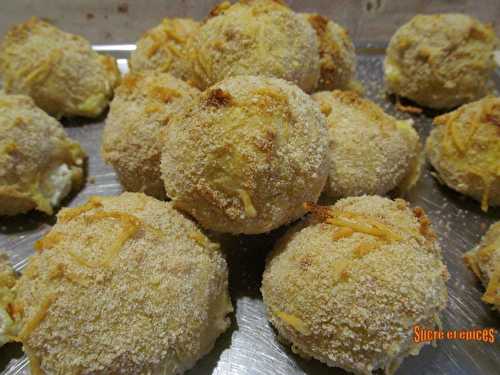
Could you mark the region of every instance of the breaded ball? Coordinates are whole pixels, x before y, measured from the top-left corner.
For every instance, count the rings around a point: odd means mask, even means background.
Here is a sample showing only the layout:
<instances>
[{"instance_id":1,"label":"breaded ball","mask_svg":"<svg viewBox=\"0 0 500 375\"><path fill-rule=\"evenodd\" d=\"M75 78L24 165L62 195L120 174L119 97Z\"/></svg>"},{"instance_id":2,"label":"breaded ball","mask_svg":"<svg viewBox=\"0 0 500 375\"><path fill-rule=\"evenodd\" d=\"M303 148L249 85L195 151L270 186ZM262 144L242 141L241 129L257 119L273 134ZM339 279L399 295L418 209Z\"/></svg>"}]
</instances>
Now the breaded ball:
<instances>
[{"instance_id":1,"label":"breaded ball","mask_svg":"<svg viewBox=\"0 0 500 375\"><path fill-rule=\"evenodd\" d=\"M16 275L9 261L8 255L4 252L0 250L0 346L2 346L8 342L12 341L12 338L15 334L16 326L9 312L14 299L14 292L12 289L16 283Z\"/></svg>"},{"instance_id":2,"label":"breaded ball","mask_svg":"<svg viewBox=\"0 0 500 375\"><path fill-rule=\"evenodd\" d=\"M352 89L357 85L355 81L356 65L356 58L354 46L347 32L344 28L332 21L318 14L312 14L304 13L300 15L307 20L315 30L317 35L320 55L320 78L316 90Z\"/></svg>"},{"instance_id":3,"label":"breaded ball","mask_svg":"<svg viewBox=\"0 0 500 375\"><path fill-rule=\"evenodd\" d=\"M139 193L125 193L117 197L93 197L84 206L60 211L57 223L47 235L35 245L37 252L30 260L18 282L13 309L20 329L16 339L21 342L30 360L33 374L180 374L193 366L196 361L211 350L216 339L229 325L227 314L232 311L227 282L227 265L217 245L209 241L196 225L166 203Z\"/></svg>"},{"instance_id":4,"label":"breaded ball","mask_svg":"<svg viewBox=\"0 0 500 375\"><path fill-rule=\"evenodd\" d=\"M412 187L419 178L423 155L419 137L412 125L411 120L399 120L387 114L377 105L353 92L347 91L333 91L314 94L313 98L320 104L320 108L327 117L330 141L330 157L331 161L328 181L325 187L326 195L335 199L366 194L375 194L382 195L396 189L402 192Z\"/></svg>"},{"instance_id":5,"label":"breaded ball","mask_svg":"<svg viewBox=\"0 0 500 375\"><path fill-rule=\"evenodd\" d=\"M197 31L199 27L199 23L191 19L183 18L165 18L160 24L145 33L137 43L137 49L130 55L129 66L132 72L141 72L148 71L167 72L180 79L187 81L192 79L191 66L187 51L187 42L191 35Z\"/></svg>"},{"instance_id":6,"label":"breaded ball","mask_svg":"<svg viewBox=\"0 0 500 375\"><path fill-rule=\"evenodd\" d=\"M489 90L489 80L495 68L493 53L497 45L497 40L492 26L482 24L477 20L464 14L442 14L438 15L417 15L399 29L390 40L384 64L386 85L389 92L408 98L423 106L438 109L452 108L485 96Z\"/></svg>"},{"instance_id":7,"label":"breaded ball","mask_svg":"<svg viewBox=\"0 0 500 375\"><path fill-rule=\"evenodd\" d=\"M102 154L103 159L114 167L122 184L126 190L142 192L160 199L165 198L163 183L160 176L160 146L159 137L161 128L167 125L172 115L183 107L187 101L198 95L199 91L195 88L167 73L147 72L128 75L124 77L122 84L117 88L115 96L110 106L110 110L103 133Z\"/></svg>"},{"instance_id":8,"label":"breaded ball","mask_svg":"<svg viewBox=\"0 0 500 375\"><path fill-rule=\"evenodd\" d=\"M469 196L481 202L481 208L485 211L491 206L500 206L500 98L494 97L488 97L476 102L465 105L450 113L436 117L434 121L435 128L431 132L426 142L426 151L428 159L438 174L439 180L454 190Z\"/></svg>"},{"instance_id":9,"label":"breaded ball","mask_svg":"<svg viewBox=\"0 0 500 375\"><path fill-rule=\"evenodd\" d=\"M477 246L465 254L464 259L466 263L481 281L486 289L486 291L482 298L484 302L494 305L497 310L500 311L500 221L492 224Z\"/></svg>"},{"instance_id":10,"label":"breaded ball","mask_svg":"<svg viewBox=\"0 0 500 375\"><path fill-rule=\"evenodd\" d=\"M4 82L4 90L8 93L30 95L37 105L50 114L58 118L62 116L75 116L96 117L100 115L107 106L113 95L113 89L119 81L120 74L115 61L112 57L99 54L93 51L89 42L82 37L64 32L49 24L36 18L32 18L26 22L13 27L6 35L0 47L0 72Z\"/></svg>"},{"instance_id":11,"label":"breaded ball","mask_svg":"<svg viewBox=\"0 0 500 375\"><path fill-rule=\"evenodd\" d=\"M173 200L176 207L192 215L206 228L221 232L255 234L266 232L297 219L305 213L303 203L307 201L316 202L324 186L328 172L328 140L325 119L315 102L299 88L281 79L252 76L240 76L222 81L208 89L187 105L184 111L174 118L163 131L161 169L167 195Z\"/></svg>"},{"instance_id":12,"label":"breaded ball","mask_svg":"<svg viewBox=\"0 0 500 375\"><path fill-rule=\"evenodd\" d=\"M53 210L69 192L80 188L84 179L84 160L86 156L78 143L67 136L61 124L36 106L31 98L23 95L0 95L0 215L14 215L27 212L33 209L52 214Z\"/></svg>"},{"instance_id":13,"label":"breaded ball","mask_svg":"<svg viewBox=\"0 0 500 375\"><path fill-rule=\"evenodd\" d=\"M242 0L232 5L226 1L220 5L211 13L212 17L207 20L193 36L189 44L196 84L204 89L228 77L243 75L259 75L280 78L293 82L307 92L312 91L316 86L320 75L319 50L315 32L305 19L292 11L280 1L272 0Z\"/></svg>"},{"instance_id":14,"label":"breaded ball","mask_svg":"<svg viewBox=\"0 0 500 375\"><path fill-rule=\"evenodd\" d=\"M417 325L424 329L435 329L439 324L439 314L447 304L447 288L445 283L448 277L446 266L441 261L439 244L422 209L411 210L405 201L398 199L394 201L375 195L342 199L333 206L326 207L311 205L312 217L286 234L268 258L261 289L268 316L283 341L291 343L293 351L306 358L312 357L332 367L338 367L356 374L369 374L378 369L384 369L389 374L394 372L406 356L418 354L422 345L413 341L413 329Z\"/></svg>"}]
</instances>

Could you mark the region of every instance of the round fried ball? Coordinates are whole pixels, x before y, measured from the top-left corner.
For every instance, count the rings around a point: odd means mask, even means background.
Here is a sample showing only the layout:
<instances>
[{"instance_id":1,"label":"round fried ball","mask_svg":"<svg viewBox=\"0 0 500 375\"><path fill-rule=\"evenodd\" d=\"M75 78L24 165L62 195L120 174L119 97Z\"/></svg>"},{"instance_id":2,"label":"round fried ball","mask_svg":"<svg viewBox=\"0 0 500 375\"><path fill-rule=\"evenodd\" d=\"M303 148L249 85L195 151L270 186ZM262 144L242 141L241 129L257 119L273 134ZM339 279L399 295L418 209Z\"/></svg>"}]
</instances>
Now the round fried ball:
<instances>
[{"instance_id":1,"label":"round fried ball","mask_svg":"<svg viewBox=\"0 0 500 375\"><path fill-rule=\"evenodd\" d=\"M498 42L492 27L466 15L458 14L441 14L439 15L417 15L399 29L391 39L387 51L384 65L385 73L385 81L388 91L410 99L423 106L439 109L451 108L483 97L489 90L489 79L495 68L493 53Z\"/></svg>"},{"instance_id":2,"label":"round fried ball","mask_svg":"<svg viewBox=\"0 0 500 375\"><path fill-rule=\"evenodd\" d=\"M469 196L481 202L481 208L485 211L491 206L500 206L500 97L488 97L481 100L465 105L450 113L436 117L434 121L435 128L431 132L426 142L426 151L428 159L438 174L439 179L452 189Z\"/></svg>"},{"instance_id":3,"label":"round fried ball","mask_svg":"<svg viewBox=\"0 0 500 375\"><path fill-rule=\"evenodd\" d=\"M466 263L481 281L486 289L486 293L481 297L484 302L494 305L497 310L500 311L500 222L493 223L481 240L480 244L465 254L464 259Z\"/></svg>"},{"instance_id":4,"label":"round fried ball","mask_svg":"<svg viewBox=\"0 0 500 375\"><path fill-rule=\"evenodd\" d=\"M261 288L269 319L284 341L291 343L293 351L304 357L312 357L333 367L338 367L357 374L369 374L378 369L385 369L387 373L392 373L408 354L417 355L422 345L413 342L413 329L416 324L424 329L434 329L439 323L439 314L447 304L447 270L440 258L439 244L429 226L429 222L421 209L410 210L406 202L400 199L393 201L375 195L342 199L333 206L310 206L312 217L286 234L268 258Z\"/></svg>"},{"instance_id":5,"label":"round fried ball","mask_svg":"<svg viewBox=\"0 0 500 375\"><path fill-rule=\"evenodd\" d=\"M325 187L325 193L328 197L336 199L344 197L368 194L377 194L382 195L397 188L401 191L411 188L419 178L421 165L423 160L419 138L410 121L398 120L384 112L381 108L371 101L364 99L354 92L346 91L333 91L314 94L313 98L320 104L320 108L327 117L327 125L329 130L330 146L330 157L331 161L328 181Z\"/></svg>"},{"instance_id":6,"label":"round fried ball","mask_svg":"<svg viewBox=\"0 0 500 375\"><path fill-rule=\"evenodd\" d=\"M130 74L124 77L122 84L117 88L115 96L110 106L110 110L103 133L102 156L105 161L113 166L124 188L129 191L142 192L160 199L165 198L163 183L160 176L160 148L159 137L161 128L167 125L172 115L183 107L187 101L195 97L200 92L195 88L167 73L148 72L142 73Z\"/></svg>"},{"instance_id":7,"label":"round fried ball","mask_svg":"<svg viewBox=\"0 0 500 375\"><path fill-rule=\"evenodd\" d=\"M18 94L24 94L32 97L38 106L55 117L68 116L98 117L107 106L113 95L113 89L119 81L120 74L115 61L112 57L98 54L93 51L89 42L82 37L64 32L49 24L36 18L32 18L28 21L14 27L8 32L0 46L0 72L4 82L4 89L7 93Z\"/></svg>"},{"instance_id":8,"label":"round fried ball","mask_svg":"<svg viewBox=\"0 0 500 375\"><path fill-rule=\"evenodd\" d=\"M199 23L191 19L183 18L165 18L160 24L146 32L137 43L137 48L132 53L129 61L129 65L132 72L141 72L148 71L167 72L180 79L189 80L192 78L191 65L187 52L187 42L191 35L197 31L199 27Z\"/></svg>"},{"instance_id":9,"label":"round fried ball","mask_svg":"<svg viewBox=\"0 0 500 375\"><path fill-rule=\"evenodd\" d=\"M14 322L10 314L10 307L14 299L14 293L13 288L16 283L16 275L10 263L8 255L3 251L0 250L0 347L11 341L16 329Z\"/></svg>"},{"instance_id":10,"label":"round fried ball","mask_svg":"<svg viewBox=\"0 0 500 375\"><path fill-rule=\"evenodd\" d=\"M252 76L240 76L222 81L208 89L197 98L189 103L179 116L175 116L163 132L161 169L167 195L173 200L176 207L192 215L206 228L222 232L254 234L266 232L297 219L305 213L303 203L307 201L316 202L327 178L328 168L328 143L325 120L318 107L310 97L297 87L281 79Z\"/></svg>"},{"instance_id":11,"label":"round fried ball","mask_svg":"<svg viewBox=\"0 0 500 375\"><path fill-rule=\"evenodd\" d=\"M347 32L344 28L332 21L320 15L304 13L300 15L307 20L315 30L317 35L320 55L320 77L316 91L326 90L343 89L353 88L355 86L356 58L354 46Z\"/></svg>"},{"instance_id":12,"label":"round fried ball","mask_svg":"<svg viewBox=\"0 0 500 375\"><path fill-rule=\"evenodd\" d=\"M316 87L320 73L318 44L314 30L303 18L278 1L270 0L246 0L231 5L226 1L212 12L212 17L207 20L193 36L189 44L195 79L198 86L203 89L226 78L241 75L259 75L280 78L293 82L309 93Z\"/></svg>"},{"instance_id":13,"label":"round fried ball","mask_svg":"<svg viewBox=\"0 0 500 375\"><path fill-rule=\"evenodd\" d=\"M32 373L39 374L179 374L192 367L197 360L211 350L216 339L229 325L228 313L232 311L227 282L227 265L217 245L209 241L196 225L174 209L172 205L138 193L125 193L117 197L93 197L83 206L60 211L57 223L47 235L35 245L37 252L30 260L16 286L16 297L13 307L20 329L17 337L31 361Z\"/></svg>"},{"instance_id":14,"label":"round fried ball","mask_svg":"<svg viewBox=\"0 0 500 375\"><path fill-rule=\"evenodd\" d=\"M78 143L67 136L61 124L36 106L31 98L23 95L12 95L0 94L0 215L14 215L27 212L33 209L52 214L53 210L70 191L80 188L84 179L83 166L86 155Z\"/></svg>"}]
</instances>

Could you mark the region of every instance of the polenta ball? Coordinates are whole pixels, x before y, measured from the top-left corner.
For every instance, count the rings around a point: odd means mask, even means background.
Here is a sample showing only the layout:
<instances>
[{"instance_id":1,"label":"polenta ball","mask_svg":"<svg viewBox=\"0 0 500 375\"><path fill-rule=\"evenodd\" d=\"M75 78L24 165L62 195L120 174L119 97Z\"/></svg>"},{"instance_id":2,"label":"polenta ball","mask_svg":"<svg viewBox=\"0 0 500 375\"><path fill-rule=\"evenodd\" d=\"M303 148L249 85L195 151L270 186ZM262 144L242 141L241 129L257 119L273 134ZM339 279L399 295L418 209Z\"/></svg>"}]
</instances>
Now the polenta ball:
<instances>
[{"instance_id":1,"label":"polenta ball","mask_svg":"<svg viewBox=\"0 0 500 375\"><path fill-rule=\"evenodd\" d=\"M159 137L161 128L167 126L172 116L200 92L197 89L167 73L151 72L132 73L125 76L121 85L117 88L115 96L110 106L110 110L103 133L102 152L103 159L113 166L125 190L145 193L159 199L165 198L163 183L160 176L160 154L161 148Z\"/></svg>"},{"instance_id":2,"label":"polenta ball","mask_svg":"<svg viewBox=\"0 0 500 375\"><path fill-rule=\"evenodd\" d=\"M107 107L112 97L114 88L119 81L120 74L115 61L112 57L99 54L93 51L89 42L82 37L64 32L52 25L36 18L33 18L10 29L0 45L0 73L2 77L5 91L12 94L22 94L31 96L37 105L48 113L58 118L64 116L81 116L94 118L100 115Z\"/></svg>"},{"instance_id":3,"label":"polenta ball","mask_svg":"<svg viewBox=\"0 0 500 375\"><path fill-rule=\"evenodd\" d=\"M374 194L383 195L396 189L400 192L404 192L413 186L419 178L423 155L419 138L410 121L399 120L385 113L379 106L351 91L336 91L330 92L322 92L312 95L314 99L320 104L320 108L327 117L327 123L330 141L330 161L328 182L325 187L325 194L329 197L335 199L366 194Z\"/></svg>"},{"instance_id":4,"label":"polenta ball","mask_svg":"<svg viewBox=\"0 0 500 375\"><path fill-rule=\"evenodd\" d=\"M222 3L211 13L212 17L207 20L193 36L189 44L195 79L199 87L204 89L228 77L243 75L259 75L280 78L293 82L307 92L312 91L316 86L320 75L318 42L314 31L308 22L279 1L269 0L242 0L232 5L228 2Z\"/></svg>"},{"instance_id":5,"label":"polenta ball","mask_svg":"<svg viewBox=\"0 0 500 375\"><path fill-rule=\"evenodd\" d=\"M394 201L375 195L342 199L333 206L307 205L313 214L284 236L267 259L261 290L269 319L284 342L290 343L294 352L303 357L317 359L329 366L338 367L356 374L369 374L380 369L390 374L394 372L407 355L417 355L424 344L413 342L413 329L416 324L424 329L436 329L439 325L439 316L447 302L447 269L441 260L439 244L422 209L411 210L405 201L398 199Z\"/></svg>"},{"instance_id":6,"label":"polenta ball","mask_svg":"<svg viewBox=\"0 0 500 375\"><path fill-rule=\"evenodd\" d=\"M320 76L316 91L340 89L342 90L355 88L357 84L355 80L356 66L356 58L354 46L347 32L343 27L328 19L317 14L311 14L305 13L300 15L309 22L316 32L318 40L320 57Z\"/></svg>"},{"instance_id":7,"label":"polenta ball","mask_svg":"<svg viewBox=\"0 0 500 375\"><path fill-rule=\"evenodd\" d=\"M495 66L493 53L498 44L493 28L469 16L461 14L439 14L437 15L417 15L399 29L391 39L387 51L384 65L386 86L389 92L410 99L423 106L438 109L452 108L481 98L489 92L489 82Z\"/></svg>"},{"instance_id":8,"label":"polenta ball","mask_svg":"<svg viewBox=\"0 0 500 375\"><path fill-rule=\"evenodd\" d=\"M469 196L480 202L482 210L487 212L488 206L500 206L500 97L488 97L481 100L465 105L450 113L436 117L433 122L435 126L426 142L426 155L437 173L439 181L459 192Z\"/></svg>"},{"instance_id":9,"label":"polenta ball","mask_svg":"<svg viewBox=\"0 0 500 375\"><path fill-rule=\"evenodd\" d=\"M486 291L482 298L484 302L494 305L496 309L500 311L500 222L493 223L481 240L480 244L465 254L464 258L467 264L475 274L481 281L486 289Z\"/></svg>"},{"instance_id":10,"label":"polenta ball","mask_svg":"<svg viewBox=\"0 0 500 375\"><path fill-rule=\"evenodd\" d=\"M30 97L22 95L12 95L0 94L0 215L14 215L27 212L33 209L49 214L53 213L53 208L59 205L62 199L72 191L80 188L84 180L84 162L86 155L78 143L67 136L61 124L56 120L37 107Z\"/></svg>"},{"instance_id":11,"label":"polenta ball","mask_svg":"<svg viewBox=\"0 0 500 375\"><path fill-rule=\"evenodd\" d=\"M4 252L0 250L0 347L12 340L16 333L16 325L11 315L10 315L12 304L14 300L14 293L13 288L16 283L16 275L9 261L8 255Z\"/></svg>"},{"instance_id":12,"label":"polenta ball","mask_svg":"<svg viewBox=\"0 0 500 375\"><path fill-rule=\"evenodd\" d=\"M31 257L17 284L13 310L19 329L16 340L21 342L30 361L32 374L146 374L169 375L180 374L193 366L197 360L210 351L216 339L229 325L228 314L232 311L227 282L227 266L218 246L207 238L194 223L166 203L139 193L125 193L116 197L94 197L82 206L60 211L57 223L47 235L35 244L37 253Z\"/></svg>"},{"instance_id":13,"label":"polenta ball","mask_svg":"<svg viewBox=\"0 0 500 375\"><path fill-rule=\"evenodd\" d=\"M227 79L209 88L188 104L180 114L174 117L163 130L161 167L166 193L173 201L175 206L193 216L203 227L221 232L253 234L267 232L302 216L306 212L302 204L307 201L316 202L324 186L328 172L328 138L325 120L318 107L310 97L297 87L281 79L252 76L241 76Z\"/></svg>"},{"instance_id":14,"label":"polenta ball","mask_svg":"<svg viewBox=\"0 0 500 375\"><path fill-rule=\"evenodd\" d=\"M136 44L137 48L132 53L129 61L129 65L132 72L143 72L148 71L167 72L180 79L187 81L192 78L191 67L191 63L188 57L187 48L187 43L192 34L196 32L199 27L199 23L191 19L183 18L165 18L160 24L146 32L139 40Z\"/></svg>"}]
</instances>

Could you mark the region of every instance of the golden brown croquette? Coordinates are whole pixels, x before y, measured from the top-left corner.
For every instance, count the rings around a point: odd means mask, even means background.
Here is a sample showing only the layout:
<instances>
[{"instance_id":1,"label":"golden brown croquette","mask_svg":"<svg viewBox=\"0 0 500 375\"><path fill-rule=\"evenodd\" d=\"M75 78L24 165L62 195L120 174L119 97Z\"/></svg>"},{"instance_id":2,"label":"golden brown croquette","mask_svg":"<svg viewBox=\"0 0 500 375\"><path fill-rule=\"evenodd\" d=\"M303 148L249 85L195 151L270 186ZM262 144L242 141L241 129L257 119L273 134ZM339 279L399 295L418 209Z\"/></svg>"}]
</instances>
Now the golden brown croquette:
<instances>
[{"instance_id":1,"label":"golden brown croquette","mask_svg":"<svg viewBox=\"0 0 500 375\"><path fill-rule=\"evenodd\" d=\"M481 203L481 208L485 211L491 206L500 206L500 98L494 97L488 97L483 99L463 106L452 112L434 118L435 127L426 141L426 153L430 162L437 172L439 180L451 188L473 198Z\"/></svg>"},{"instance_id":2,"label":"golden brown croquette","mask_svg":"<svg viewBox=\"0 0 500 375\"><path fill-rule=\"evenodd\" d=\"M0 94L0 215L14 215L27 212L33 209L52 214L53 210L69 192L80 188L84 179L84 160L86 156L79 144L67 136L61 124L56 120L37 107L30 97L22 95L12 95Z\"/></svg>"},{"instance_id":3,"label":"golden brown croquette","mask_svg":"<svg viewBox=\"0 0 500 375\"><path fill-rule=\"evenodd\" d=\"M498 43L493 27L481 23L472 17L461 14L438 14L436 15L418 15L398 29L390 41L387 51L384 65L386 86L389 92L410 99L423 106L438 109L452 108L479 99L489 92L489 79L495 68L493 53Z\"/></svg>"},{"instance_id":4,"label":"golden brown croquette","mask_svg":"<svg viewBox=\"0 0 500 375\"><path fill-rule=\"evenodd\" d=\"M279 1L269 0L243 0L231 5L226 1L213 11L211 16L190 39L190 52L196 83L202 90L228 77L243 75L259 75L280 78L293 82L307 92L312 91L316 86L320 75L318 42L314 31L308 22Z\"/></svg>"},{"instance_id":5,"label":"golden brown croquette","mask_svg":"<svg viewBox=\"0 0 500 375\"><path fill-rule=\"evenodd\" d=\"M407 355L417 355L422 345L413 342L413 329L416 324L427 329L434 329L439 323L439 315L447 303L447 269L441 260L439 244L422 209L411 210L406 202L400 199L393 201L375 195L343 199L328 207L308 205L312 213L308 219L294 228L279 242L267 261L261 290L269 319L283 340L290 343L294 352L306 358L312 357L333 367L338 367L356 374L368 375L378 369L384 369L391 374Z\"/></svg>"},{"instance_id":6,"label":"golden brown croquette","mask_svg":"<svg viewBox=\"0 0 500 375\"><path fill-rule=\"evenodd\" d=\"M110 110L103 133L102 154L104 160L113 166L125 190L142 192L160 199L165 199L163 183L160 176L160 154L161 148L159 137L161 128L167 126L173 114L183 108L186 102L200 93L197 89L167 73L151 72L132 73L124 77L122 84L117 88L115 96L110 106Z\"/></svg>"},{"instance_id":7,"label":"golden brown croquette","mask_svg":"<svg viewBox=\"0 0 500 375\"><path fill-rule=\"evenodd\" d=\"M486 291L482 298L484 302L494 305L496 309L500 311L500 221L492 224L477 246L465 254L464 258L467 264L484 285Z\"/></svg>"},{"instance_id":8,"label":"golden brown croquette","mask_svg":"<svg viewBox=\"0 0 500 375\"><path fill-rule=\"evenodd\" d=\"M418 135L414 129L411 120L399 120L385 113L379 106L351 91L336 91L330 92L321 92L313 95L327 119L330 141L330 157L331 161L328 181L325 188L325 194L329 197L335 199L366 194L376 194L383 195L395 189L403 191L412 187L419 178L423 155Z\"/></svg>"},{"instance_id":9,"label":"golden brown croquette","mask_svg":"<svg viewBox=\"0 0 500 375\"><path fill-rule=\"evenodd\" d=\"M188 39L198 30L200 24L192 19L184 18L164 18L160 24L149 30L138 40L136 50L131 53L129 62L129 66L132 72L141 72L152 71L169 73L178 78L187 81L192 80L192 69L187 50Z\"/></svg>"},{"instance_id":10,"label":"golden brown croquette","mask_svg":"<svg viewBox=\"0 0 500 375\"><path fill-rule=\"evenodd\" d=\"M281 79L252 76L241 76L227 79L209 88L197 98L189 103L179 116L175 116L163 132L161 169L167 195L174 201L175 206L195 217L203 227L222 232L254 234L266 232L297 219L305 213L303 203L307 201L316 202L325 183L328 172L328 139L325 119L315 102L299 88Z\"/></svg>"},{"instance_id":11,"label":"golden brown croquette","mask_svg":"<svg viewBox=\"0 0 500 375\"><path fill-rule=\"evenodd\" d=\"M3 40L0 46L0 73L2 77L5 91L11 94L22 94L31 96L37 105L50 114L58 118L62 116L74 116L97 117L106 109L112 97L114 88L119 82L120 74L115 61L112 57L99 54L93 51L89 42L82 37L64 32L52 25L37 18L33 18L23 23L12 27Z\"/></svg>"},{"instance_id":12,"label":"golden brown croquette","mask_svg":"<svg viewBox=\"0 0 500 375\"><path fill-rule=\"evenodd\" d=\"M174 209L172 205L138 193L125 193L117 197L93 197L83 206L62 210L58 216L58 222L46 236L35 244L37 253L31 257L18 282L13 309L20 329L16 339L21 342L30 360L33 374L160 374L171 375L183 373L211 349L216 339L230 325L227 316L232 310L228 292L226 263L217 245L209 240L191 221Z\"/></svg>"}]
</instances>

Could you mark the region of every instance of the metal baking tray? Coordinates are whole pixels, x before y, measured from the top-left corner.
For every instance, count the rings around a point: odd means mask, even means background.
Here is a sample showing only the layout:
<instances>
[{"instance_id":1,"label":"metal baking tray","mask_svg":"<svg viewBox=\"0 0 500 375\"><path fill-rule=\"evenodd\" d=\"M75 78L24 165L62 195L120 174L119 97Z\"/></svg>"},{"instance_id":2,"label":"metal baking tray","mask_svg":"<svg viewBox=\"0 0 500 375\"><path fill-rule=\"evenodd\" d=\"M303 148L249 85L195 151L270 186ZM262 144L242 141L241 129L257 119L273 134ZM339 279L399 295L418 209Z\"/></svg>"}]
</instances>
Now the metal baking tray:
<instances>
[{"instance_id":1,"label":"metal baking tray","mask_svg":"<svg viewBox=\"0 0 500 375\"><path fill-rule=\"evenodd\" d=\"M266 255L286 228L281 228L266 235L246 236L219 236L229 264L230 291L235 309L231 327L217 341L214 349L197 364L187 375L309 375L346 374L343 370L330 368L315 360L306 361L293 354L290 349L277 341L275 332L267 321L259 289ZM448 305L442 316L443 329L455 330L491 327L498 329L500 325L500 315L480 300L484 290L476 278L466 267L462 259L462 254L476 245L490 224L500 219L500 209L490 209L487 214L480 211L479 204L439 184L430 174L430 169L427 164L416 187L405 197L412 205L424 208L430 218L439 237L450 274ZM500 374L500 338L497 331L496 342L492 344L472 341L440 341L435 348L427 344L418 356L407 358L397 372L398 375L447 374ZM95 121L72 119L62 121L69 135L80 142L88 154L88 180L84 189L63 201L64 206L76 206L85 202L92 195L118 195L122 190L111 167L105 165L100 156L100 142L105 116ZM378 43L358 45L358 77L365 85L365 95L379 104L388 112L399 118L412 118L423 142L430 131L433 113L426 112L420 115L410 115L396 111L393 103L385 95L382 82L383 44ZM13 218L0 218L0 247L8 252L16 270L22 271L28 256L33 254L33 243L47 232L55 222L55 218L39 213L31 213ZM29 366L19 344L10 343L0 349L0 374L30 374ZM126 57L136 47L132 44L94 45L94 49L116 56L122 73L127 70ZM500 74L497 70L495 78L497 88L500 88Z\"/></svg>"}]
</instances>

